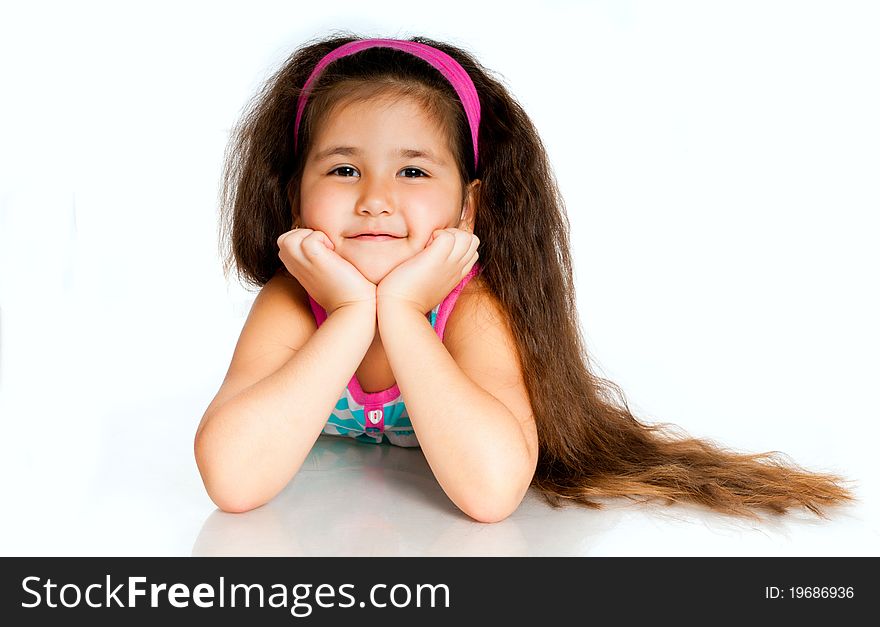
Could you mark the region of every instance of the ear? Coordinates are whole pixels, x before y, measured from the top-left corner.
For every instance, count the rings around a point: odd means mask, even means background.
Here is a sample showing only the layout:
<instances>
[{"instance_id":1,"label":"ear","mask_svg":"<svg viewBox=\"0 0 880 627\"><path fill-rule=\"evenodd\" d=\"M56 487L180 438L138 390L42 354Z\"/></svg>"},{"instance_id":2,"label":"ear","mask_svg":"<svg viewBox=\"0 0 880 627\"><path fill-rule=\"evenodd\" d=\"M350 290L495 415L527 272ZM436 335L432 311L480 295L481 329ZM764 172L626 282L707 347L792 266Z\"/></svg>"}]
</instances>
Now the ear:
<instances>
[{"instance_id":1,"label":"ear","mask_svg":"<svg viewBox=\"0 0 880 627\"><path fill-rule=\"evenodd\" d=\"M467 187L460 220L457 228L468 231L472 233L474 232L475 219L479 204L479 193L481 182L479 179L474 179Z\"/></svg>"},{"instance_id":2,"label":"ear","mask_svg":"<svg viewBox=\"0 0 880 627\"><path fill-rule=\"evenodd\" d=\"M300 217L299 204L299 187L291 185L288 194L288 199L290 207L290 211L292 216L292 225L294 228L302 226Z\"/></svg>"}]
</instances>

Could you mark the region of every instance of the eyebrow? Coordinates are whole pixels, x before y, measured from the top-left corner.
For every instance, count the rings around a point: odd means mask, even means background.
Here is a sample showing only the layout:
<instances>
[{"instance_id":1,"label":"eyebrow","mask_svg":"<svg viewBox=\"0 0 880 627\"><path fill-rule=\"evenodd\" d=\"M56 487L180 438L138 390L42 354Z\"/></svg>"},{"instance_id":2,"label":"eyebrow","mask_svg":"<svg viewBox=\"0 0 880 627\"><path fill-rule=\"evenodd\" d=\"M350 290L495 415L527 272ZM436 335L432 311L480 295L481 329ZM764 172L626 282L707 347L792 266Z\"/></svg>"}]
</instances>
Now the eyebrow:
<instances>
[{"instance_id":1,"label":"eyebrow","mask_svg":"<svg viewBox=\"0 0 880 627\"><path fill-rule=\"evenodd\" d=\"M360 156L363 152L356 147L339 145L337 146L332 146L319 152L315 156L315 160L320 161L334 155L347 156ZM445 165L445 162L429 150L425 149L407 148L402 148L398 151L397 156L408 158L421 158L432 162L438 165Z\"/></svg>"}]
</instances>

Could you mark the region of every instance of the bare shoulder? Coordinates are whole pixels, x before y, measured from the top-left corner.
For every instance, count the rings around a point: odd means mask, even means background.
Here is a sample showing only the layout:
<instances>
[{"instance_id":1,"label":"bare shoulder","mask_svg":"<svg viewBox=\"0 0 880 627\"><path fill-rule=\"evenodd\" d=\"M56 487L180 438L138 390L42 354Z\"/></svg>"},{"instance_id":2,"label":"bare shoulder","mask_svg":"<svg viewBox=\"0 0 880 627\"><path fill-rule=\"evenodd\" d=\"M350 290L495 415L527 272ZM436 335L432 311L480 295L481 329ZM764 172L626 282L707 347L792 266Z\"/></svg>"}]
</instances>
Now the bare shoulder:
<instances>
[{"instance_id":1,"label":"bare shoulder","mask_svg":"<svg viewBox=\"0 0 880 627\"><path fill-rule=\"evenodd\" d=\"M291 303L296 303L304 311L309 311L309 299L308 294L296 278L291 275L284 266L281 266L270 280L263 286L262 291L269 289L271 296L276 296Z\"/></svg>"},{"instance_id":2,"label":"bare shoulder","mask_svg":"<svg viewBox=\"0 0 880 627\"><path fill-rule=\"evenodd\" d=\"M242 335L249 331L267 344L271 343L297 350L307 341L316 328L315 322L309 304L308 294L298 281L282 267L262 288L255 299L243 329Z\"/></svg>"},{"instance_id":3,"label":"bare shoulder","mask_svg":"<svg viewBox=\"0 0 880 627\"><path fill-rule=\"evenodd\" d=\"M237 341L227 373L220 389L206 411L206 415L246 388L273 373L291 358L308 340L316 330L316 324L308 303L308 294L295 278L284 270L279 270L261 289L255 298Z\"/></svg>"},{"instance_id":4,"label":"bare shoulder","mask_svg":"<svg viewBox=\"0 0 880 627\"><path fill-rule=\"evenodd\" d=\"M451 352L465 342L471 341L475 334L485 333L495 328L497 334L500 330L503 335L508 335L510 326L508 317L495 297L490 291L481 277L477 275L467 283L456 301L445 328L443 343ZM504 328L498 330L499 325Z\"/></svg>"}]
</instances>

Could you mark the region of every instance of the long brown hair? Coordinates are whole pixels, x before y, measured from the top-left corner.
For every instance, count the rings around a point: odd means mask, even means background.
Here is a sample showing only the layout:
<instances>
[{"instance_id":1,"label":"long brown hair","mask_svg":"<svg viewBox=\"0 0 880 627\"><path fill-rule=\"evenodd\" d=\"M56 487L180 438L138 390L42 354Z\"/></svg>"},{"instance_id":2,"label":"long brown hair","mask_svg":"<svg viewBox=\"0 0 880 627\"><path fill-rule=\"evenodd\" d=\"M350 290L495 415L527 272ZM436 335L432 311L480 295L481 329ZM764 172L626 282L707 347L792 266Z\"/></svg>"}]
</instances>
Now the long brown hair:
<instances>
[{"instance_id":1,"label":"long brown hair","mask_svg":"<svg viewBox=\"0 0 880 627\"><path fill-rule=\"evenodd\" d=\"M479 168L474 170L471 140L463 110L451 85L431 65L407 53L388 48L371 48L333 62L322 74L309 99L300 130L300 151L293 153L293 128L299 91L317 62L333 49L361 37L341 32L305 43L282 64L246 109L228 145L221 200L221 250L226 278L233 264L243 282L262 287L281 267L275 240L298 220L298 184L314 130L339 103L390 93L415 97L440 121L458 161L463 184L478 177L482 181L474 231L480 240L481 285L500 306L514 336L537 427L540 454L532 484L554 508L568 501L597 509L603 506L595 499L611 497L697 503L723 513L758 518L757 509L781 513L800 506L825 518L825 508L856 499L839 476L805 471L779 451L745 455L687 435L679 428L668 423L648 424L634 417L619 386L593 373L579 324L574 288L567 216L544 146L531 120L502 84L464 49L420 36L409 39L436 47L455 58L470 75L480 97Z\"/></svg>"}]
</instances>

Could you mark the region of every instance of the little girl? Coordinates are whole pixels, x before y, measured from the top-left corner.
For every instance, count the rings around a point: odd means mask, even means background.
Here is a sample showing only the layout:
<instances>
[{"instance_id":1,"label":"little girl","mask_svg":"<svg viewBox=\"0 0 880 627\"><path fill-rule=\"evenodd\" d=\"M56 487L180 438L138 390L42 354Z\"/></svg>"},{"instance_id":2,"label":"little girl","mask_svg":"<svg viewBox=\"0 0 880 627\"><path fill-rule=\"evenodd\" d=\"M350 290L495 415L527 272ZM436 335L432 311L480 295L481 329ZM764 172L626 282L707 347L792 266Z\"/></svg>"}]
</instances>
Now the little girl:
<instances>
[{"instance_id":1,"label":"little girl","mask_svg":"<svg viewBox=\"0 0 880 627\"><path fill-rule=\"evenodd\" d=\"M512 514L532 485L555 507L564 499L599 509L598 497L622 497L698 503L724 513L756 517L759 507L780 513L798 505L824 517L823 509L855 498L837 476L811 473L768 454L738 454L634 418L618 386L591 373L576 313L567 220L542 141L524 110L497 80L464 50L422 37L400 40L335 36L310 43L295 52L271 79L238 126L228 154L223 201L223 237L232 244L223 271L234 263L244 280L261 287L237 343L227 375L200 422L195 440L195 457L209 497L224 511L243 512L267 503L294 477L321 432L370 443L420 447L441 487L458 508L476 521L497 522Z\"/></svg>"}]
</instances>

